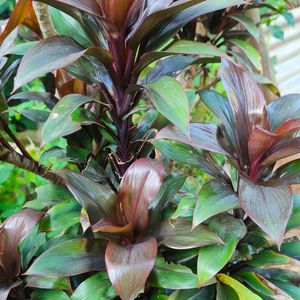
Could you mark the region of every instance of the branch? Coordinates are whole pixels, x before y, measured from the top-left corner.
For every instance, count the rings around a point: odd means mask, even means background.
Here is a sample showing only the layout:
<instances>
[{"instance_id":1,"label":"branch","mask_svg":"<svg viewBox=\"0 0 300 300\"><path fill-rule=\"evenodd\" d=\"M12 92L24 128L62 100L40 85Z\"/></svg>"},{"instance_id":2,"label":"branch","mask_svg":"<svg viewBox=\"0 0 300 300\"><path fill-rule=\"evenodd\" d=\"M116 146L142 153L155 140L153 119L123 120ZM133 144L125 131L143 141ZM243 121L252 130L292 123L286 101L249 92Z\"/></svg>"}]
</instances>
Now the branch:
<instances>
[{"instance_id":1,"label":"branch","mask_svg":"<svg viewBox=\"0 0 300 300\"><path fill-rule=\"evenodd\" d=\"M51 171L48 170L45 166L41 165L40 165L36 162L29 159L24 156L21 155L15 151L10 150L0 144L0 161L2 161L15 165L15 166L40 176L50 181L55 184L63 184L63 182L62 178L55 173Z\"/></svg>"},{"instance_id":2,"label":"branch","mask_svg":"<svg viewBox=\"0 0 300 300\"><path fill-rule=\"evenodd\" d=\"M48 10L48 5L46 4L34 1L33 0L32 4L36 15L44 38L52 37L53 36L57 35L57 34L53 26Z\"/></svg>"}]
</instances>

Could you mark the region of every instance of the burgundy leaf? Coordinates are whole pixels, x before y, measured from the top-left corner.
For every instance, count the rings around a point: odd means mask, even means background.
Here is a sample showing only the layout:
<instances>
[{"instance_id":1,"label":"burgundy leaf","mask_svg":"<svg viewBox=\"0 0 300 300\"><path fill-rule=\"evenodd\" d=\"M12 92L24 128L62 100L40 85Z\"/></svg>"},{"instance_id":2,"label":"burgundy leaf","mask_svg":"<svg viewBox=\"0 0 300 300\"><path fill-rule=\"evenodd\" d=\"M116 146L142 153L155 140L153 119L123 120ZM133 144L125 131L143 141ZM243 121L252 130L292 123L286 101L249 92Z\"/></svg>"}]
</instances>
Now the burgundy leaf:
<instances>
[{"instance_id":1,"label":"burgundy leaf","mask_svg":"<svg viewBox=\"0 0 300 300\"><path fill-rule=\"evenodd\" d=\"M284 137L293 133L299 130L300 128L300 119L291 119L287 120L278 127L273 131L274 133Z\"/></svg>"},{"instance_id":2,"label":"burgundy leaf","mask_svg":"<svg viewBox=\"0 0 300 300\"><path fill-rule=\"evenodd\" d=\"M90 13L99 17L101 17L101 10L96 0L58 0L56 1L76 8L82 11L84 11Z\"/></svg>"},{"instance_id":3,"label":"burgundy leaf","mask_svg":"<svg viewBox=\"0 0 300 300\"><path fill-rule=\"evenodd\" d=\"M297 138L293 138L280 142L275 145L266 153L265 158L261 163L259 167L264 168L275 163L279 160L293 155L299 153L300 145L300 139L298 136Z\"/></svg>"},{"instance_id":4,"label":"burgundy leaf","mask_svg":"<svg viewBox=\"0 0 300 300\"><path fill-rule=\"evenodd\" d=\"M122 300L132 300L136 298L139 293L143 292L146 281L154 265L157 254L157 244L156 239L152 238L144 242L138 244L126 245L119 245L109 242L106 250L105 257L107 271L110 279L114 287Z\"/></svg>"},{"instance_id":5,"label":"burgundy leaf","mask_svg":"<svg viewBox=\"0 0 300 300\"><path fill-rule=\"evenodd\" d=\"M6 300L8 297L11 290L18 286L22 284L22 281L20 280L18 281L16 281L10 284L5 285L1 285L0 288L0 300Z\"/></svg>"},{"instance_id":6,"label":"burgundy leaf","mask_svg":"<svg viewBox=\"0 0 300 300\"><path fill-rule=\"evenodd\" d=\"M219 153L221 153L231 156L219 143L217 137L218 131L218 127L212 124L192 123L190 126L190 138L182 133L181 131L174 126L168 126L163 129L156 135L155 140L163 139L176 141L181 143L190 145L194 147Z\"/></svg>"},{"instance_id":7,"label":"burgundy leaf","mask_svg":"<svg viewBox=\"0 0 300 300\"><path fill-rule=\"evenodd\" d=\"M44 213L35 211L30 209L25 209L15 214L6 219L6 220L2 225L0 232L0 265L5 273L12 278L13 278L19 274L21 268L20 253L18 247L19 245L26 237L39 220L41 219Z\"/></svg>"},{"instance_id":8,"label":"burgundy leaf","mask_svg":"<svg viewBox=\"0 0 300 300\"><path fill-rule=\"evenodd\" d=\"M220 74L225 89L230 101L236 122L236 135L239 143L237 151L238 151L240 157L243 157L243 154L247 153L248 141L251 133L255 126L260 126L262 129L266 123L266 112L264 95L259 87L252 77L242 68L228 59L222 58L222 66ZM241 161L243 165L249 163L246 161Z\"/></svg>"},{"instance_id":9,"label":"burgundy leaf","mask_svg":"<svg viewBox=\"0 0 300 300\"><path fill-rule=\"evenodd\" d=\"M142 158L133 163L123 176L121 183L118 198L121 208L120 216L123 226L131 222L135 231L142 232L145 230L148 224L149 215L148 212L148 206L153 198L155 197L159 190L165 175L165 168L162 162L145 158Z\"/></svg>"},{"instance_id":10,"label":"burgundy leaf","mask_svg":"<svg viewBox=\"0 0 300 300\"><path fill-rule=\"evenodd\" d=\"M270 236L279 248L280 248L291 212L292 208L291 188L287 185L276 186L272 187L255 184L242 177L241 176L239 184L239 196L242 207L249 217L266 233Z\"/></svg>"}]
</instances>

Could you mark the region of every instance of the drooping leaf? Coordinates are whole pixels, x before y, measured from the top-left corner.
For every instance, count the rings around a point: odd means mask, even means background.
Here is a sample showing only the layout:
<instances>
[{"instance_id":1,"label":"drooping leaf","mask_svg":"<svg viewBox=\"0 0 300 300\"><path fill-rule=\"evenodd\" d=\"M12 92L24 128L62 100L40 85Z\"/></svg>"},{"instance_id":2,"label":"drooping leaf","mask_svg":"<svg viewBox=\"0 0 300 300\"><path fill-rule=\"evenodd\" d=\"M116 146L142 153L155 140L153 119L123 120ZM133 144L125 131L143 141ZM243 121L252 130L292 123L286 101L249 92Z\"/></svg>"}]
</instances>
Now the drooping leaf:
<instances>
[{"instance_id":1,"label":"drooping leaf","mask_svg":"<svg viewBox=\"0 0 300 300\"><path fill-rule=\"evenodd\" d=\"M228 154L226 150L220 145L217 138L218 128L217 126L213 124L191 123L189 127L190 134L190 138L184 134L174 126L170 126L166 127L160 131L156 136L154 141L161 139L171 140L190 145L197 148L219 153Z\"/></svg>"},{"instance_id":2,"label":"drooping leaf","mask_svg":"<svg viewBox=\"0 0 300 300\"><path fill-rule=\"evenodd\" d=\"M140 243L129 245L119 245L109 242L106 250L105 257L107 271L111 282L122 300L128 300L135 299L144 289L146 281L150 273L154 266L157 253L157 241L153 238Z\"/></svg>"},{"instance_id":3,"label":"drooping leaf","mask_svg":"<svg viewBox=\"0 0 300 300\"><path fill-rule=\"evenodd\" d=\"M71 276L92 271L101 271L104 267L104 263L105 241L98 239L92 239L81 238L63 242L47 250L38 257L32 264L25 274L28 275L59 277Z\"/></svg>"},{"instance_id":4,"label":"drooping leaf","mask_svg":"<svg viewBox=\"0 0 300 300\"><path fill-rule=\"evenodd\" d=\"M221 238L217 236L214 232L204 225L200 225L196 228L192 230L192 226L191 222L183 219L179 219L173 224L167 221L162 222L159 226L157 233L157 238L159 243L173 249L191 249L213 244L224 244Z\"/></svg>"},{"instance_id":5,"label":"drooping leaf","mask_svg":"<svg viewBox=\"0 0 300 300\"><path fill-rule=\"evenodd\" d=\"M209 227L213 229L224 242L224 244L220 245L213 245L200 248L199 251L197 268L198 282L200 286L204 285L208 281L222 269L231 258L240 239L244 237L247 231L247 229L243 222L229 215L224 214L213 218L208 222Z\"/></svg>"},{"instance_id":6,"label":"drooping leaf","mask_svg":"<svg viewBox=\"0 0 300 300\"><path fill-rule=\"evenodd\" d=\"M194 228L209 218L216 215L230 210L239 207L239 200L235 192L227 185L223 183L216 180L211 180L206 183L202 188L198 196L194 213L193 222L193 226Z\"/></svg>"},{"instance_id":7,"label":"drooping leaf","mask_svg":"<svg viewBox=\"0 0 300 300\"><path fill-rule=\"evenodd\" d=\"M42 139L44 144L45 144L57 138L71 134L81 129L80 123L73 122L72 117L72 112L77 108L93 100L90 97L77 94L71 94L62 98L56 105L53 109L48 119L44 124L42 130Z\"/></svg>"},{"instance_id":8,"label":"drooping leaf","mask_svg":"<svg viewBox=\"0 0 300 300\"><path fill-rule=\"evenodd\" d=\"M81 205L81 206L85 208L88 214L90 220L93 225L102 219L106 217L106 218L114 220L116 217L115 208L116 210L116 195L108 185L103 185L96 182L88 178L76 173L72 172L60 172L61 176L65 179L65 182L70 191Z\"/></svg>"},{"instance_id":9,"label":"drooping leaf","mask_svg":"<svg viewBox=\"0 0 300 300\"><path fill-rule=\"evenodd\" d=\"M19 244L23 241L36 224L42 217L44 213L35 211L30 209L25 209L8 217L2 225L0 231L0 264L2 268L4 273L8 278L5 280L10 280L16 277L20 273L21 267L21 260L20 253L18 248Z\"/></svg>"},{"instance_id":10,"label":"drooping leaf","mask_svg":"<svg viewBox=\"0 0 300 300\"><path fill-rule=\"evenodd\" d=\"M101 15L101 11L97 1L91 0L57 0L57 2L58 2L69 5L78 9L95 15L100 17Z\"/></svg>"},{"instance_id":11,"label":"drooping leaf","mask_svg":"<svg viewBox=\"0 0 300 300\"><path fill-rule=\"evenodd\" d=\"M165 262L163 258L158 258L155 264L155 266L150 276L149 281L152 286L161 288L174 289L192 289L198 287L197 278L196 274L193 273L192 270L185 266L172 263Z\"/></svg>"},{"instance_id":12,"label":"drooping leaf","mask_svg":"<svg viewBox=\"0 0 300 300\"><path fill-rule=\"evenodd\" d=\"M260 35L259 30L255 23L252 20L245 16L241 14L236 14L234 15L230 15L229 17L234 20L235 20L244 26L247 31L257 40L258 40Z\"/></svg>"},{"instance_id":13,"label":"drooping leaf","mask_svg":"<svg viewBox=\"0 0 300 300\"><path fill-rule=\"evenodd\" d=\"M134 230L141 232L145 230L148 224L149 217L148 206L152 200L157 194L161 186L165 173L165 167L162 162L145 158L142 158L133 163L127 170L122 179L118 196L118 200L122 206L122 210L123 224L127 224L132 223Z\"/></svg>"},{"instance_id":14,"label":"drooping leaf","mask_svg":"<svg viewBox=\"0 0 300 300\"><path fill-rule=\"evenodd\" d=\"M22 60L15 79L15 89L19 88L26 83L44 74L55 70L61 68L63 68L71 64L82 56L87 51L69 37L61 36L55 36L43 40L35 46L28 51L25 55Z\"/></svg>"},{"instance_id":15,"label":"drooping leaf","mask_svg":"<svg viewBox=\"0 0 300 300\"><path fill-rule=\"evenodd\" d=\"M255 184L250 182L244 178L240 178L239 188L238 192L242 207L249 217L270 236L280 249L284 234L292 209L292 200L290 187L287 185L276 186L272 187Z\"/></svg>"},{"instance_id":16,"label":"drooping leaf","mask_svg":"<svg viewBox=\"0 0 300 300\"><path fill-rule=\"evenodd\" d=\"M163 115L184 133L188 136L189 134L189 130L188 126L189 120L189 104L188 99L182 87L177 80L170 77L164 77L158 81L145 85L147 93L157 110Z\"/></svg>"},{"instance_id":17,"label":"drooping leaf","mask_svg":"<svg viewBox=\"0 0 300 300\"><path fill-rule=\"evenodd\" d=\"M100 272L90 277L83 282L78 286L74 292L71 297L71 300L102 300L106 299L108 300L113 299L116 297L116 293L114 289L112 287L108 277L106 273L102 272Z\"/></svg>"},{"instance_id":18,"label":"drooping leaf","mask_svg":"<svg viewBox=\"0 0 300 300\"><path fill-rule=\"evenodd\" d=\"M262 298L252 292L247 288L239 282L233 278L227 275L221 273L217 275L218 280L234 289L235 291L238 295L240 300L262 300Z\"/></svg>"}]
</instances>

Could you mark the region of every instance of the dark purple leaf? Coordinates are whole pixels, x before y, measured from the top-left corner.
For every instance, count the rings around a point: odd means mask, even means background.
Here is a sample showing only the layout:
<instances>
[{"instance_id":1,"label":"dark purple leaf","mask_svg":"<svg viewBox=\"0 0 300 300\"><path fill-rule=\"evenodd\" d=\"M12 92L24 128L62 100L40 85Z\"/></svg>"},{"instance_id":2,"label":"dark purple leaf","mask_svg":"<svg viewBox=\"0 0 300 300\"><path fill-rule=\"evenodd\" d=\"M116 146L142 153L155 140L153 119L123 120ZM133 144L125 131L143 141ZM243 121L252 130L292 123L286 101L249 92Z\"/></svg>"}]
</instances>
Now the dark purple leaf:
<instances>
[{"instance_id":1,"label":"dark purple leaf","mask_svg":"<svg viewBox=\"0 0 300 300\"><path fill-rule=\"evenodd\" d=\"M224 87L229 98L236 124L236 135L238 143L237 151L241 160L241 165L247 165L248 163L247 153L248 149L248 141L251 133L255 126L259 126L263 129L266 122L265 115L265 98L260 88L251 76L242 68L228 59L222 58L222 66L220 74Z\"/></svg>"},{"instance_id":2,"label":"dark purple leaf","mask_svg":"<svg viewBox=\"0 0 300 300\"><path fill-rule=\"evenodd\" d=\"M18 248L19 244L23 241L32 229L36 224L42 217L44 213L35 211L30 209L25 209L15 214L6 219L6 220L2 225L0 231L0 265L9 278L12 279L20 273L21 266L20 253Z\"/></svg>"},{"instance_id":3,"label":"dark purple leaf","mask_svg":"<svg viewBox=\"0 0 300 300\"><path fill-rule=\"evenodd\" d=\"M79 10L87 12L100 17L102 16L101 14L101 10L96 0L57 0L57 2L59 2L63 4L66 4L75 8L79 9Z\"/></svg>"},{"instance_id":4,"label":"dark purple leaf","mask_svg":"<svg viewBox=\"0 0 300 300\"><path fill-rule=\"evenodd\" d=\"M8 297L11 290L16 287L22 284L22 281L20 280L15 282L14 282L10 284L1 284L0 287L0 300L6 300Z\"/></svg>"},{"instance_id":5,"label":"dark purple leaf","mask_svg":"<svg viewBox=\"0 0 300 300\"><path fill-rule=\"evenodd\" d=\"M76 199L86 210L88 214L91 223L94 224L101 220L102 218L106 218L110 220L116 220L116 195L108 185L103 185L96 182L88 178L76 173L72 172L60 172L59 174L63 177L67 186Z\"/></svg>"},{"instance_id":6,"label":"dark purple leaf","mask_svg":"<svg viewBox=\"0 0 300 300\"><path fill-rule=\"evenodd\" d=\"M192 228L192 224L189 220L178 219L173 225L169 221L165 221L160 224L156 234L159 243L173 249L188 249L197 248L203 246L215 244L223 244L222 239L217 236L210 228L204 225L200 225L193 229Z\"/></svg>"},{"instance_id":7,"label":"dark purple leaf","mask_svg":"<svg viewBox=\"0 0 300 300\"><path fill-rule=\"evenodd\" d=\"M242 177L240 179L238 192L242 207L249 217L265 232L270 236L279 248L282 242L285 231L292 209L292 200L290 187L287 185L276 186L272 187L255 184Z\"/></svg>"},{"instance_id":8,"label":"dark purple leaf","mask_svg":"<svg viewBox=\"0 0 300 300\"><path fill-rule=\"evenodd\" d=\"M182 131L178 129L174 126L168 126L163 129L156 135L155 140L163 139L176 141L181 143L190 145L194 147L219 153L227 154L229 155L227 151L220 145L217 138L218 128L216 125L210 124L194 123L190 123L190 138L182 133Z\"/></svg>"},{"instance_id":9,"label":"dark purple leaf","mask_svg":"<svg viewBox=\"0 0 300 300\"><path fill-rule=\"evenodd\" d=\"M153 238L138 244L126 245L118 245L111 242L108 244L105 255L105 260L108 274L113 286L122 300L131 300L136 298L139 293L143 292L145 285L147 279L154 266L155 261L157 254L157 241Z\"/></svg>"},{"instance_id":10,"label":"dark purple leaf","mask_svg":"<svg viewBox=\"0 0 300 300\"><path fill-rule=\"evenodd\" d=\"M120 217L123 218L122 223L124 224L132 223L135 231L142 232L145 230L148 224L149 217L148 206L153 198L156 196L161 186L165 173L165 167L162 162L145 158L142 158L133 163L126 172L123 177L120 185L120 189L118 195L118 200L122 207L122 209Z\"/></svg>"}]
</instances>

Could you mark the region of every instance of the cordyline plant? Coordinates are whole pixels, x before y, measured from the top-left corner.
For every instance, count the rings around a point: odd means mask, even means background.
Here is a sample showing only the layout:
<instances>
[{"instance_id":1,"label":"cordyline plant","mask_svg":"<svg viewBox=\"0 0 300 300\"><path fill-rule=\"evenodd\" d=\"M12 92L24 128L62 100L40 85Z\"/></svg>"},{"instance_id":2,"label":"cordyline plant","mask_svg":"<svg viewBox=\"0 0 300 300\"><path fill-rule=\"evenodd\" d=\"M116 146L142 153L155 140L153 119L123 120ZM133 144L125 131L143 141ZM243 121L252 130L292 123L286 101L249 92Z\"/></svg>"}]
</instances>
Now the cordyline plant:
<instances>
[{"instance_id":1,"label":"cordyline plant","mask_svg":"<svg viewBox=\"0 0 300 300\"><path fill-rule=\"evenodd\" d=\"M36 188L36 198L23 204L25 209L5 220L0 230L0 299L82 300L119 299L248 299L298 299L300 294L297 284L299 280L299 198L291 193L290 184L299 183L299 160L293 161L276 169L277 160L298 153L298 137L294 136L300 128L299 95L285 96L268 105L258 85L252 76L228 57L228 52L238 59L242 56L234 51L224 51L228 35L228 43L243 48L246 43L236 38L245 33L229 31L239 21L256 40L255 24L240 14L250 2L239 0L181 0L177 1L139 0L44 0L36 2L19 0L0 37L0 84L2 89L0 97L0 159L48 179L50 183ZM190 122L192 106L184 89L174 77L190 65L199 65L199 74L206 74L212 63L219 62L223 60L220 75L229 100L212 90L199 91L202 102L222 121L219 125ZM39 158L27 149L10 128L8 112L14 111L13 104L30 99L44 103L43 110L22 110L17 112L41 125L42 152ZM195 28L195 18L209 13L210 35L202 40L195 33L187 34L188 27ZM32 80L46 75L41 79L46 91L31 92ZM181 174L177 161L189 165L188 174ZM249 60L258 71L258 63L252 56ZM199 168L214 178L208 177L191 167Z\"/></svg>"}]
</instances>

